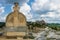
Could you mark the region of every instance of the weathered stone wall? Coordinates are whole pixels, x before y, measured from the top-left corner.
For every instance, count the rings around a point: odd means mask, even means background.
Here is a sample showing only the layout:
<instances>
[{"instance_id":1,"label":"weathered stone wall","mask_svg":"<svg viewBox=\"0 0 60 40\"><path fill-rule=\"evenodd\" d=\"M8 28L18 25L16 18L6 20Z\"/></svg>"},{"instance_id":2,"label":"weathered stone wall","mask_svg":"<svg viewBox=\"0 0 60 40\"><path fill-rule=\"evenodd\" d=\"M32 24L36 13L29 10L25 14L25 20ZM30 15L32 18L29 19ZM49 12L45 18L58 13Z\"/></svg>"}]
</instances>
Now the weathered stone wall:
<instances>
[{"instance_id":1,"label":"weathered stone wall","mask_svg":"<svg viewBox=\"0 0 60 40\"><path fill-rule=\"evenodd\" d=\"M26 20L25 16L21 13L17 13L19 12L15 13L13 13L15 12L11 13L7 16L6 21L6 27L15 27L22 26L26 26Z\"/></svg>"}]
</instances>

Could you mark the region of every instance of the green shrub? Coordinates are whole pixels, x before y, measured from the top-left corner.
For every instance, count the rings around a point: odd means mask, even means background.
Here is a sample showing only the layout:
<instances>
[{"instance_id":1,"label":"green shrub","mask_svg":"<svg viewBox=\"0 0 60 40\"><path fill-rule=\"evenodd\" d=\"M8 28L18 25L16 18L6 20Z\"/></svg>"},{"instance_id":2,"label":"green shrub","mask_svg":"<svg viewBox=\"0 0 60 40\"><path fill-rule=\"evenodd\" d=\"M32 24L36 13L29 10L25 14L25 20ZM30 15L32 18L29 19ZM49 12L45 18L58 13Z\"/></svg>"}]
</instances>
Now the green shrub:
<instances>
[{"instance_id":1,"label":"green shrub","mask_svg":"<svg viewBox=\"0 0 60 40\"><path fill-rule=\"evenodd\" d=\"M30 39L34 39L36 37L33 36L29 36Z\"/></svg>"}]
</instances>

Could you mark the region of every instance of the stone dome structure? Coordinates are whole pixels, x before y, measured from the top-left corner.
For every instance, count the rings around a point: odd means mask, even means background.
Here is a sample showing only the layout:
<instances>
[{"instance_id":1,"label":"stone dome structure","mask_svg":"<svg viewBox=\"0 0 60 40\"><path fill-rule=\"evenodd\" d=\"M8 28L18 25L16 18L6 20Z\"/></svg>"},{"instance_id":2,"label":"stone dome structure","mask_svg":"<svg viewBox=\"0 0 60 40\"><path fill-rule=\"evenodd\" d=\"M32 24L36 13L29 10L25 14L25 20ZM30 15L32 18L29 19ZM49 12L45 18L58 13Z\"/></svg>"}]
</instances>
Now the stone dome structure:
<instances>
[{"instance_id":1,"label":"stone dome structure","mask_svg":"<svg viewBox=\"0 0 60 40\"><path fill-rule=\"evenodd\" d=\"M14 11L9 14L8 15L6 19L6 36L25 36L25 35L27 31L26 21L26 17L20 12L19 13L19 8L18 3L15 3L15 4L13 8Z\"/></svg>"},{"instance_id":2,"label":"stone dome structure","mask_svg":"<svg viewBox=\"0 0 60 40\"><path fill-rule=\"evenodd\" d=\"M26 26L26 17L20 12L19 11L19 7L17 3L15 3L15 6L13 8L14 11L9 14L6 19L6 27L13 27L22 26Z\"/></svg>"}]
</instances>

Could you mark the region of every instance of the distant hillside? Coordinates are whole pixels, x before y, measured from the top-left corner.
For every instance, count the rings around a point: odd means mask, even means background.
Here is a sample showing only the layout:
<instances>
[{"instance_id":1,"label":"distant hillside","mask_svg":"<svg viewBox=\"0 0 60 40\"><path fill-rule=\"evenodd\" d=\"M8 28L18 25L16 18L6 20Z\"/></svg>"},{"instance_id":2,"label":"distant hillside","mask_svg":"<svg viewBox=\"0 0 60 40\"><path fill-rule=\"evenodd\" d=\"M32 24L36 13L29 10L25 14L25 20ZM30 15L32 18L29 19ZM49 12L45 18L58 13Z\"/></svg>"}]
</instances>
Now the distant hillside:
<instances>
[{"instance_id":1,"label":"distant hillside","mask_svg":"<svg viewBox=\"0 0 60 40\"><path fill-rule=\"evenodd\" d=\"M60 27L60 24L58 23L47 23L47 26L52 27Z\"/></svg>"},{"instance_id":2,"label":"distant hillside","mask_svg":"<svg viewBox=\"0 0 60 40\"><path fill-rule=\"evenodd\" d=\"M58 23L48 23L47 26L53 29L60 31L60 24Z\"/></svg>"},{"instance_id":3,"label":"distant hillside","mask_svg":"<svg viewBox=\"0 0 60 40\"><path fill-rule=\"evenodd\" d=\"M0 28L4 27L5 26L5 22L0 22Z\"/></svg>"}]
</instances>

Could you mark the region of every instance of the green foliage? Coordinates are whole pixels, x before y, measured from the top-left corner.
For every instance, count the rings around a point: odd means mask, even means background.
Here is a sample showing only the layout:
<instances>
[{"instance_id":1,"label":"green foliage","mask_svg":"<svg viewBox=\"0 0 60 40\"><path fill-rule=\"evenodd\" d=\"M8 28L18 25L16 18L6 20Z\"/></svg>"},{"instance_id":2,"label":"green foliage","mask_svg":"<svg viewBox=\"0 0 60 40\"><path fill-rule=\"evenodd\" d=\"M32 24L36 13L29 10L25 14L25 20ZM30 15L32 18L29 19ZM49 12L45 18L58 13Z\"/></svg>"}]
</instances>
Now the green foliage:
<instances>
[{"instance_id":1,"label":"green foliage","mask_svg":"<svg viewBox=\"0 0 60 40\"><path fill-rule=\"evenodd\" d=\"M56 23L51 23L49 24L48 22L47 26L55 30L60 30L60 24Z\"/></svg>"},{"instance_id":2,"label":"green foliage","mask_svg":"<svg viewBox=\"0 0 60 40\"><path fill-rule=\"evenodd\" d=\"M32 28L35 27L45 27L46 25L45 21L43 20L39 21L31 22L27 22L28 27L30 30L29 26L32 26Z\"/></svg>"},{"instance_id":3,"label":"green foliage","mask_svg":"<svg viewBox=\"0 0 60 40\"><path fill-rule=\"evenodd\" d=\"M5 24L4 22L0 22L0 28L1 28L6 25Z\"/></svg>"},{"instance_id":4,"label":"green foliage","mask_svg":"<svg viewBox=\"0 0 60 40\"><path fill-rule=\"evenodd\" d=\"M29 36L24 36L23 39L27 39L28 37Z\"/></svg>"},{"instance_id":5,"label":"green foliage","mask_svg":"<svg viewBox=\"0 0 60 40\"><path fill-rule=\"evenodd\" d=\"M30 39L34 39L36 37L33 36L29 36Z\"/></svg>"}]
</instances>

